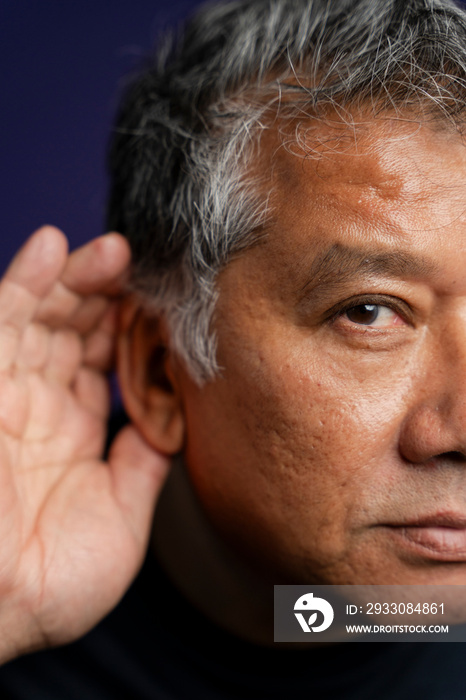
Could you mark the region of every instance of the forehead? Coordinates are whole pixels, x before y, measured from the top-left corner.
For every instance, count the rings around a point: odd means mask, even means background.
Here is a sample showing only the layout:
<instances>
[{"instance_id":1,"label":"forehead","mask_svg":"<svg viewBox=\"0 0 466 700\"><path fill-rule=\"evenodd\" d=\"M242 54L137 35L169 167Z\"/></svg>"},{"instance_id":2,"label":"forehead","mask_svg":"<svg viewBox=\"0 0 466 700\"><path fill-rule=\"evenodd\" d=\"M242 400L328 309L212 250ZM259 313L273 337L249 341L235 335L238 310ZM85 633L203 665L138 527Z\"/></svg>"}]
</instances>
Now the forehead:
<instances>
[{"instance_id":1,"label":"forehead","mask_svg":"<svg viewBox=\"0 0 466 700\"><path fill-rule=\"evenodd\" d=\"M367 120L351 127L341 123L327 124L312 122L290 127L285 131L269 130L261 142L259 168L270 175L268 185L272 194L271 206L278 212L298 206L307 210L311 204L318 208L324 198L327 207L332 199L339 205L351 204L351 212L357 199L357 205L372 205L378 201L391 205L419 205L428 208L433 196L437 207L442 200L451 204L455 201L461 206L464 202L464 186L466 179L466 150L458 132L450 127L441 128L393 118Z\"/></svg>"},{"instance_id":2,"label":"forehead","mask_svg":"<svg viewBox=\"0 0 466 700\"><path fill-rule=\"evenodd\" d=\"M270 253L274 251L281 257L286 249L295 249L298 255L308 255L329 242L336 244L354 243L391 248L398 246L410 248L428 240L430 245L446 246L445 231L456 223L464 233L466 192L466 152L461 135L453 127L424 124L411 120L383 117L376 119L367 119L352 127L337 122L324 124L313 121L290 126L287 130L269 129L261 139L259 157L256 166L269 197L270 222L264 242ZM309 251L310 240L314 247Z\"/></svg>"},{"instance_id":3,"label":"forehead","mask_svg":"<svg viewBox=\"0 0 466 700\"><path fill-rule=\"evenodd\" d=\"M324 126L311 122L303 126L301 139L295 139L295 124L288 130L270 129L263 134L252 174L268 199L269 216L256 245L234 259L221 272L218 279L219 298L257 307L271 303L278 310L299 302L311 287L332 284L349 277L387 274L391 278L421 280L443 296L466 288L466 150L461 136L453 127L443 128L410 120L381 118L364 121L354 130L341 124Z\"/></svg>"}]
</instances>

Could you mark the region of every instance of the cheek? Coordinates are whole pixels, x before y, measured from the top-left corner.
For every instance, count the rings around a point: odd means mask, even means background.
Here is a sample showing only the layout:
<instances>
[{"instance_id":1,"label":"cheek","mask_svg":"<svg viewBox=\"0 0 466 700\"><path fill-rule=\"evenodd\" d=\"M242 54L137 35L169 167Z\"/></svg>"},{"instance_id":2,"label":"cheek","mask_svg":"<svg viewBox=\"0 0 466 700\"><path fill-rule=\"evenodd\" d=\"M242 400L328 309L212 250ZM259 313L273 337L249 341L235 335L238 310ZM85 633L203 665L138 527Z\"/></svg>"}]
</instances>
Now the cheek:
<instances>
[{"instance_id":1,"label":"cheek","mask_svg":"<svg viewBox=\"0 0 466 700\"><path fill-rule=\"evenodd\" d=\"M398 376L399 391L393 392L395 380L382 373L356 371L352 373L335 362L335 357L316 352L308 354L322 359L317 363L300 353L282 352L283 344L274 345L270 340L261 351L233 352L223 379L212 383L187 403L189 417L187 460L196 488L206 509L219 528L241 549L250 548L252 557L259 552L288 566L290 561L307 560L315 570L346 558L352 546L352 534L361 522L373 517L387 485L391 459L396 448L396 435L403 409L404 379Z\"/></svg>"},{"instance_id":2,"label":"cheek","mask_svg":"<svg viewBox=\"0 0 466 700\"><path fill-rule=\"evenodd\" d=\"M242 413L248 416L246 441L255 457L255 479L261 482L262 492L273 506L274 513L296 531L303 528L316 532L325 526L326 537L336 537L338 533L343 535L360 504L359 496L366 482L372 479L372 469L387 449L392 435L392 426L386 411L383 421L374 420L374 401L365 396L360 402L352 394L347 385L305 372L296 373L284 365L283 371L270 382L262 381L248 392L262 398L257 404L244 406Z\"/></svg>"},{"instance_id":3,"label":"cheek","mask_svg":"<svg viewBox=\"0 0 466 700\"><path fill-rule=\"evenodd\" d=\"M355 507L360 505L360 493L372 465L386 448L392 432L391 415L385 406L379 411L384 417L375 419L374 405L380 397L368 394L359 381L337 372L331 362L314 364L298 356L282 358L278 347L269 342L266 351L234 353L223 379L210 385L190 402L187 457L197 488L208 510L225 519L242 519L249 532L253 520L255 530L266 527L281 532L279 536L297 538L304 525L308 533L326 529L326 538L341 539Z\"/></svg>"},{"instance_id":4,"label":"cheek","mask_svg":"<svg viewBox=\"0 0 466 700\"><path fill-rule=\"evenodd\" d=\"M306 353L288 350L285 357L281 357L281 348L269 344L268 349L257 353L253 361L246 362L244 356L230 384L228 392L234 403L235 414L246 442L259 457L260 465L270 474L279 476L287 471L303 479L312 478L317 475L322 482L341 473L343 479L351 467L360 468L387 450L388 443L396 443L396 435L404 415L409 388L405 376L388 376L387 370L380 371L380 367L355 367L343 362L328 352L320 352L318 347Z\"/></svg>"}]
</instances>

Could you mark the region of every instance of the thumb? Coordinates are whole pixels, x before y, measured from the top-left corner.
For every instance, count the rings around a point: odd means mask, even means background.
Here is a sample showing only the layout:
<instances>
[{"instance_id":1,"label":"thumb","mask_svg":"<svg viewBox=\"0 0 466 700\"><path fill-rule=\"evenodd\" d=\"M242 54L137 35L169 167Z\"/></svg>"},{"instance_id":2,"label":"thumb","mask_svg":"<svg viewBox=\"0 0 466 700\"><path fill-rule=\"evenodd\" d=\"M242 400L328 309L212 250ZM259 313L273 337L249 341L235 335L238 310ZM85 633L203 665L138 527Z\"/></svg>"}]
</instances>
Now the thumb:
<instances>
[{"instance_id":1,"label":"thumb","mask_svg":"<svg viewBox=\"0 0 466 700\"><path fill-rule=\"evenodd\" d=\"M170 461L166 456L157 452L146 442L133 426L129 425L122 429L112 445L109 456L109 465L113 475L115 495L130 529L140 546L142 551L145 551L151 527L156 502L169 471Z\"/></svg>"}]
</instances>

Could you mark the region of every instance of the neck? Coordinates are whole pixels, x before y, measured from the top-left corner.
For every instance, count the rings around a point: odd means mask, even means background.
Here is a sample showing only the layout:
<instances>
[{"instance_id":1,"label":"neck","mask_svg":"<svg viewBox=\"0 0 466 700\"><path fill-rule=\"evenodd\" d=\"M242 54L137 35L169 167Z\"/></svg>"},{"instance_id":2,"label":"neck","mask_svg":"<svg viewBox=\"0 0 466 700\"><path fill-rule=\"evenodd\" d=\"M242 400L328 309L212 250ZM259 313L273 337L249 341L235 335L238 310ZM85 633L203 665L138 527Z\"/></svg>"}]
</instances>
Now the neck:
<instances>
[{"instance_id":1,"label":"neck","mask_svg":"<svg viewBox=\"0 0 466 700\"><path fill-rule=\"evenodd\" d=\"M182 594L196 607L215 623L230 632L257 644L271 645L273 641L273 583L263 578L235 554L215 530L208 520L191 485L186 469L180 458L174 464L158 505L154 522L153 547L162 566Z\"/></svg>"}]
</instances>

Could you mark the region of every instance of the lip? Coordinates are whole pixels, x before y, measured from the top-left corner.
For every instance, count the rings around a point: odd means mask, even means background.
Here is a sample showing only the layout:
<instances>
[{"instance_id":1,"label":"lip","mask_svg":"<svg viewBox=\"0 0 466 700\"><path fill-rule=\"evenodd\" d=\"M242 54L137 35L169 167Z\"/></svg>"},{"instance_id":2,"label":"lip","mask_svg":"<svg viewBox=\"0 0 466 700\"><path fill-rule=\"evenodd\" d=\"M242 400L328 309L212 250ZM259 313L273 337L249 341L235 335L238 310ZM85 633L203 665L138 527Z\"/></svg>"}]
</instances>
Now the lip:
<instances>
[{"instance_id":1,"label":"lip","mask_svg":"<svg viewBox=\"0 0 466 700\"><path fill-rule=\"evenodd\" d=\"M385 525L395 538L411 551L421 555L425 558L448 562L466 562L466 517L451 513L441 513L401 523Z\"/></svg>"}]
</instances>

